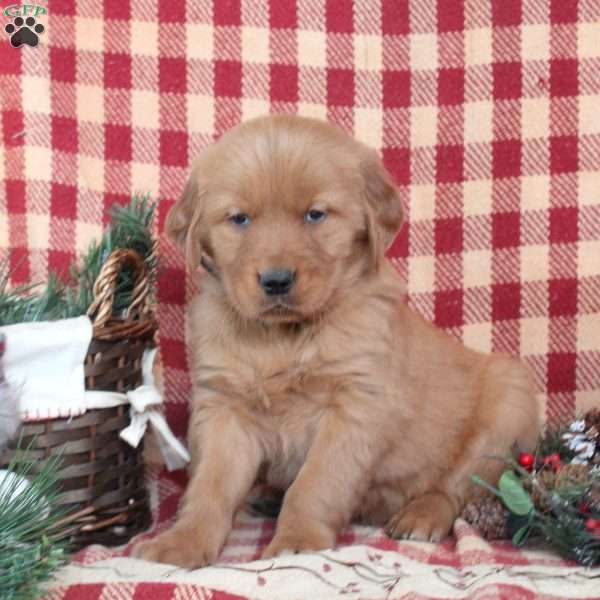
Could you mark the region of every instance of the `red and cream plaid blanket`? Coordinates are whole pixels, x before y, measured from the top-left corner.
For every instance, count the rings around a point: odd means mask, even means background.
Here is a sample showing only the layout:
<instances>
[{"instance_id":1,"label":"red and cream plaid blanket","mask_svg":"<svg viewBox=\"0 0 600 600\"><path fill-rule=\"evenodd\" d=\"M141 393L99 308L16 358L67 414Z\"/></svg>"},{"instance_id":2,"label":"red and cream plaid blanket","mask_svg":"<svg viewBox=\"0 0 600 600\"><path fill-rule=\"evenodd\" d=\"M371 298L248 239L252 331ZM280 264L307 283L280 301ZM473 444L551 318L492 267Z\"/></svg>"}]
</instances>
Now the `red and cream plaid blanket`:
<instances>
[{"instance_id":1,"label":"red and cream plaid blanket","mask_svg":"<svg viewBox=\"0 0 600 600\"><path fill-rule=\"evenodd\" d=\"M101 233L108 205L127 201L137 189L159 200L159 226L182 188L190 159L221 133L242 120L274 110L328 118L380 150L401 191L409 222L389 253L407 283L409 301L426 316L475 348L522 355L534 372L547 419L553 420L600 403L600 4L595 0L356 0L200 0L186 3L167 0L39 0L29 5L3 0L0 35L0 260L9 260L14 284L43 280L49 271L61 271ZM504 566L529 564L525 554L487 545L459 526L458 538L435 548L391 543L375 531L345 533L345 541L368 541L372 547L407 558L422 577L445 577L455 596L432 584L431 590L407 584L369 597L549 597L562 591L559 575L545 588L539 571L523 576ZM195 287L184 273L182 256L164 239L158 297L169 419L176 434L186 433L188 382L184 308ZM52 598L219 598L182 576L163 584L143 583L131 573L117 585L119 567L95 571L97 581L53 591ZM251 559L268 537L271 525L249 519L237 526L225 558ZM151 481L160 522L174 513L182 484L160 475ZM252 597L301 597L284 587L303 577L301 569L269 596L258 574ZM481 575L475 566L480 564L505 574L505 580ZM92 549L83 555L85 562L108 557L107 551ZM323 578L333 564L325 563L314 568ZM142 571L150 582L158 569ZM226 589L203 578L209 588ZM311 597L330 597L317 591Z\"/></svg>"},{"instance_id":2,"label":"red and cream plaid blanket","mask_svg":"<svg viewBox=\"0 0 600 600\"><path fill-rule=\"evenodd\" d=\"M117 551L94 545L79 553L71 565L64 570L44 600L181 600L185 599L212 600L327 600L335 598L347 598L365 600L428 599L519 600L566 598L570 600L600 598L600 571L583 569L561 560L550 552L514 550L510 542L487 543L462 519L455 523L454 536L439 544L390 540L380 529L354 526L339 534L337 550L261 561L257 560L274 532L274 520L257 517L245 511L239 514L218 565L194 571L139 561L129 557L131 545ZM149 535L168 527L174 519L178 502L185 485L185 476L163 472L150 474L150 490L157 521Z\"/></svg>"}]
</instances>

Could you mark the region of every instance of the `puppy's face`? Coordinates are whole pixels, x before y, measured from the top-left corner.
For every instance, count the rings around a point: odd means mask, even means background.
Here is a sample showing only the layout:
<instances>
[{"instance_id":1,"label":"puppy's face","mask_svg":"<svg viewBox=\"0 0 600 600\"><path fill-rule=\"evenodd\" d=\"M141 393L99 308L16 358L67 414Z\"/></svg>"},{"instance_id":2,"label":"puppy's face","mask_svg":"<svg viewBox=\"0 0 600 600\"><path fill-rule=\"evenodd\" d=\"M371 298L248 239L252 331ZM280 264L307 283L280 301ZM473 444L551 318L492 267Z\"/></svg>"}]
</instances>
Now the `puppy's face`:
<instances>
[{"instance_id":1,"label":"puppy's face","mask_svg":"<svg viewBox=\"0 0 600 600\"><path fill-rule=\"evenodd\" d=\"M168 214L167 231L184 246L191 267L202 263L221 283L228 302L244 318L271 322L302 321L316 318L331 306L340 292L349 293L352 283L367 272L377 270L386 249L400 225L403 213L396 192L375 153L332 126L316 120L281 115L253 120L232 129L195 161L183 196Z\"/></svg>"}]
</instances>

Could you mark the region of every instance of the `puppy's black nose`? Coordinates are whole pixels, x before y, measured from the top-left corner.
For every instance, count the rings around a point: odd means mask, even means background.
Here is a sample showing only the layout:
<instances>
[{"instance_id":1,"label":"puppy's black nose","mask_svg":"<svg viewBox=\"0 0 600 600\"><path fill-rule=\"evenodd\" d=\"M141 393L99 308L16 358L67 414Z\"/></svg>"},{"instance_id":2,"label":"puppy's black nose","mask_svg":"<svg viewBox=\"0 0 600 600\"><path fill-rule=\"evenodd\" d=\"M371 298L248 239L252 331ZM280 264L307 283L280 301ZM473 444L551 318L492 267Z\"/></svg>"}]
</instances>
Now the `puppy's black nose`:
<instances>
[{"instance_id":1,"label":"puppy's black nose","mask_svg":"<svg viewBox=\"0 0 600 600\"><path fill-rule=\"evenodd\" d=\"M294 283L295 275L292 271L281 269L273 269L259 274L259 282L266 294L270 296L283 295L289 292Z\"/></svg>"}]
</instances>

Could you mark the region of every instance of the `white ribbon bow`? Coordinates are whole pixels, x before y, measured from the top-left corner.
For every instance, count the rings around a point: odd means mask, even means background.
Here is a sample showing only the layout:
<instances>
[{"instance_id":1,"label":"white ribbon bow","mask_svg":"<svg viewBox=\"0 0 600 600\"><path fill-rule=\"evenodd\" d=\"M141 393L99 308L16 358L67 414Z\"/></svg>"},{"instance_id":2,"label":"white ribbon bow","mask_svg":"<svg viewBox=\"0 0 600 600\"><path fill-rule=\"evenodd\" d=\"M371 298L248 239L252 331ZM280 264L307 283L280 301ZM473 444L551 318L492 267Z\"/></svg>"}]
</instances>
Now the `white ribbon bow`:
<instances>
[{"instance_id":1,"label":"white ribbon bow","mask_svg":"<svg viewBox=\"0 0 600 600\"><path fill-rule=\"evenodd\" d=\"M144 353L142 366L143 384L137 388L126 393L91 391L86 392L88 408L97 408L130 403L130 424L120 432L120 437L134 448L138 446L146 431L149 421L153 426L158 444L168 469L174 470L183 468L190 460L190 456L187 450L171 431L163 414L157 409L162 403L162 396L155 386L152 371L156 349Z\"/></svg>"}]
</instances>

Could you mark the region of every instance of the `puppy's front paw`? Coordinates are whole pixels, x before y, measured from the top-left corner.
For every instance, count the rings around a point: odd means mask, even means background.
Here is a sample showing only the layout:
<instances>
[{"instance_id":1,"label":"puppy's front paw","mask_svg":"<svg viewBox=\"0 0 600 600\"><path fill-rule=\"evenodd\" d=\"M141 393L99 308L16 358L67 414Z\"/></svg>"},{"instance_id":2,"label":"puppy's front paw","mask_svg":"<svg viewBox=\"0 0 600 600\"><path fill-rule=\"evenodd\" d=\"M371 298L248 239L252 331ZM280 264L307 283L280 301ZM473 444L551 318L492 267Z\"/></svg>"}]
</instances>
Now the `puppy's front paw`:
<instances>
[{"instance_id":1,"label":"puppy's front paw","mask_svg":"<svg viewBox=\"0 0 600 600\"><path fill-rule=\"evenodd\" d=\"M284 531L276 533L274 537L262 554L262 558L270 558L287 554L296 554L302 552L314 552L326 549L331 548L335 545L335 535L324 529L320 530L316 529L312 531Z\"/></svg>"},{"instance_id":2,"label":"puppy's front paw","mask_svg":"<svg viewBox=\"0 0 600 600\"><path fill-rule=\"evenodd\" d=\"M448 497L440 493L431 492L414 499L401 511L390 520L386 527L386 533L393 538L407 539L421 541L438 542L449 534L455 518L455 511Z\"/></svg>"},{"instance_id":3,"label":"puppy's front paw","mask_svg":"<svg viewBox=\"0 0 600 600\"><path fill-rule=\"evenodd\" d=\"M219 544L202 535L196 528L188 530L180 527L175 527L152 539L136 544L131 552L134 557L150 561L164 563L190 569L198 568L214 562L218 556L221 548Z\"/></svg>"}]
</instances>

